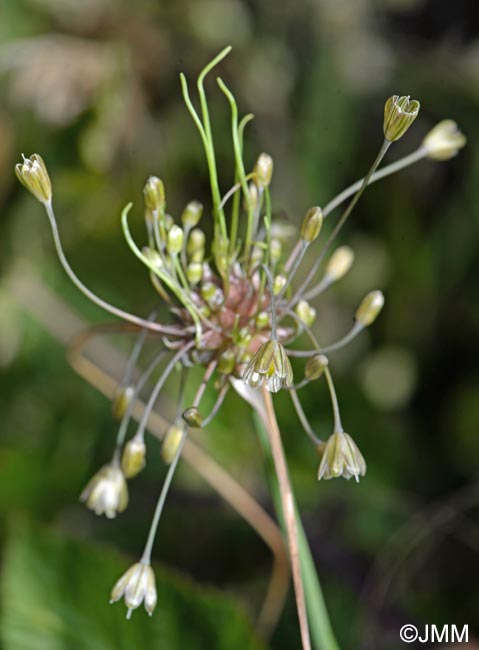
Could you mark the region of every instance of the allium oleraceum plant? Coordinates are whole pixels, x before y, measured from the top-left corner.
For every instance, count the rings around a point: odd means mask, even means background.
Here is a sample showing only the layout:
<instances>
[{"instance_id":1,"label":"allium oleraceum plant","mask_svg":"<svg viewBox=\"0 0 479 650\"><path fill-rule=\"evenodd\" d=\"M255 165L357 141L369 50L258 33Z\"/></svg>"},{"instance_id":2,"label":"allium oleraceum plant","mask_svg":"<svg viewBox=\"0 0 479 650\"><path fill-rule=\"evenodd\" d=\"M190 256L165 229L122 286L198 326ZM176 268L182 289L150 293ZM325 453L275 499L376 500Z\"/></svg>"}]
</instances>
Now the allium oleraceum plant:
<instances>
[{"instance_id":1,"label":"allium oleraceum plant","mask_svg":"<svg viewBox=\"0 0 479 650\"><path fill-rule=\"evenodd\" d=\"M383 139L379 152L367 175L324 206L308 208L293 248L285 250L286 237L272 216L270 192L274 160L262 152L251 171L245 170L242 152L244 130L252 115L240 119L233 94L219 77L216 82L229 103L235 167L231 188L223 194L219 188L213 139L204 84L205 77L230 51L229 46L204 68L197 80L200 110L195 109L185 77L180 75L185 104L200 134L206 156L212 195L211 213L214 229L210 246L199 226L204 206L192 199L177 221L168 213L163 182L152 175L144 186L145 245L135 242L127 225L131 204L124 209L120 220L129 247L146 268L162 303L168 306L172 322L158 323L156 309L146 320L108 304L84 286L72 270L64 254L53 209L51 181L42 158L37 153L16 166L17 177L44 206L49 219L58 256L68 276L85 295L108 312L134 325L139 333L123 379L114 397L113 412L121 421L112 459L89 481L80 498L97 514L111 518L124 511L128 503L127 480L141 472L147 457L145 433L158 396L172 373L198 366L206 368L191 405L178 404L178 417L164 434L162 456L168 468L142 556L118 581L111 594L112 602L124 597L129 614L143 602L151 615L156 603L155 579L151 567L151 553L162 509L189 429L208 427L231 387L255 409L264 425L273 457L294 584L303 649L311 647L306 605L310 591L305 591L304 536L296 509L271 395L282 391L292 400L300 422L320 456L318 479L362 477L366 472L366 462L356 442L344 430L328 357L373 323L385 303L381 291L369 292L356 309L353 328L341 340L322 346L312 328L317 313L310 302L347 273L354 262L353 250L343 245L331 251L332 244L367 185L425 157L442 161L455 156L466 140L452 120L446 120L437 125L411 155L377 170L391 144L403 136L419 114L419 103L405 96L394 96L385 101ZM323 377L331 399L335 427L327 441L321 440L313 430L300 404L299 389ZM137 431L126 441L134 403L158 366L162 371L151 393ZM147 334L156 335L158 351L133 386L131 376ZM324 220L346 199L351 199L327 237L320 236ZM316 259L298 284L294 282L307 250L316 246ZM207 387L216 391L216 401L210 413L202 413L201 401ZM293 371L292 358L305 360L302 372L296 363ZM338 648L333 636L324 647ZM310 602L309 613L312 620L315 610ZM306 340L306 350L297 347Z\"/></svg>"}]
</instances>

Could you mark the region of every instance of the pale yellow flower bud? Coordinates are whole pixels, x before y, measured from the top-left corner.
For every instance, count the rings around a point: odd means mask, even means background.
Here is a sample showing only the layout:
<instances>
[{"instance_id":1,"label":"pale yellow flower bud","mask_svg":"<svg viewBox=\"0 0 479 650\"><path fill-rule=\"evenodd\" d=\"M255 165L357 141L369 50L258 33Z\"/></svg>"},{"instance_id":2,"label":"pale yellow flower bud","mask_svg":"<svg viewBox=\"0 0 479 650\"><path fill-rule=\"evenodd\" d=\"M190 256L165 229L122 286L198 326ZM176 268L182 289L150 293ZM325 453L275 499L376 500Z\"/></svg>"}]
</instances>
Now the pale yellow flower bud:
<instances>
[{"instance_id":1,"label":"pale yellow flower bud","mask_svg":"<svg viewBox=\"0 0 479 650\"><path fill-rule=\"evenodd\" d=\"M409 96L401 96L393 95L386 101L384 111L384 122L383 127L385 139L391 142L400 139L409 128L416 118L419 112L420 104L417 100L410 100Z\"/></svg>"},{"instance_id":2,"label":"pale yellow flower bud","mask_svg":"<svg viewBox=\"0 0 479 650\"><path fill-rule=\"evenodd\" d=\"M167 236L167 250L170 256L174 256L178 254L182 249L184 236L183 229L174 223L169 230Z\"/></svg>"},{"instance_id":3,"label":"pale yellow flower bud","mask_svg":"<svg viewBox=\"0 0 479 650\"><path fill-rule=\"evenodd\" d=\"M218 309L224 302L224 293L217 285L212 282L205 282L201 288L201 294L203 298L211 309L214 310Z\"/></svg>"},{"instance_id":4,"label":"pale yellow flower bud","mask_svg":"<svg viewBox=\"0 0 479 650\"><path fill-rule=\"evenodd\" d=\"M312 326L316 318L316 310L305 300L300 300L297 304L295 308L295 312L298 317L300 321L308 327Z\"/></svg>"},{"instance_id":5,"label":"pale yellow flower bud","mask_svg":"<svg viewBox=\"0 0 479 650\"><path fill-rule=\"evenodd\" d=\"M279 261L282 255L283 250L283 246L282 242L278 239L272 239L270 246L270 258L273 263L275 263Z\"/></svg>"},{"instance_id":6,"label":"pale yellow flower bud","mask_svg":"<svg viewBox=\"0 0 479 650\"><path fill-rule=\"evenodd\" d=\"M346 274L350 269L354 261L354 251L348 246L344 245L337 248L333 253L326 266L325 273L332 281L337 281L346 275Z\"/></svg>"},{"instance_id":7,"label":"pale yellow flower bud","mask_svg":"<svg viewBox=\"0 0 479 650\"><path fill-rule=\"evenodd\" d=\"M316 206L309 209L304 218L301 226L300 233L301 238L304 242L311 243L319 236L323 221L322 211L320 207Z\"/></svg>"},{"instance_id":8,"label":"pale yellow flower bud","mask_svg":"<svg viewBox=\"0 0 479 650\"><path fill-rule=\"evenodd\" d=\"M185 434L185 424L180 422L180 423L171 425L167 430L163 439L161 450L161 456L166 464L171 464L176 454Z\"/></svg>"},{"instance_id":9,"label":"pale yellow flower bud","mask_svg":"<svg viewBox=\"0 0 479 650\"><path fill-rule=\"evenodd\" d=\"M328 359L325 355L319 354L309 359L305 367L304 375L307 380L312 381L316 380L321 377L329 363Z\"/></svg>"},{"instance_id":10,"label":"pale yellow flower bud","mask_svg":"<svg viewBox=\"0 0 479 650\"><path fill-rule=\"evenodd\" d=\"M18 179L40 202L45 204L51 202L52 192L52 188L50 179L44 162L40 155L34 154L29 158L24 158L23 163L20 163L15 166L15 172Z\"/></svg>"},{"instance_id":11,"label":"pale yellow flower bud","mask_svg":"<svg viewBox=\"0 0 479 650\"><path fill-rule=\"evenodd\" d=\"M130 440L126 444L123 451L121 464L125 477L129 479L132 478L141 472L145 465L146 447L143 437L140 438L135 436Z\"/></svg>"},{"instance_id":12,"label":"pale yellow flower bud","mask_svg":"<svg viewBox=\"0 0 479 650\"><path fill-rule=\"evenodd\" d=\"M183 212L181 216L181 220L184 226L195 227L199 222L203 213L203 205L198 201L195 200L188 203Z\"/></svg>"},{"instance_id":13,"label":"pale yellow flower bud","mask_svg":"<svg viewBox=\"0 0 479 650\"><path fill-rule=\"evenodd\" d=\"M287 279L284 275L276 275L273 281L273 289L274 295L279 295L279 294L285 285L286 285Z\"/></svg>"},{"instance_id":14,"label":"pale yellow flower bud","mask_svg":"<svg viewBox=\"0 0 479 650\"><path fill-rule=\"evenodd\" d=\"M258 158L254 166L253 172L255 176L254 177L255 182L258 188L264 188L269 186L270 184L273 172L273 161L270 155L265 153L261 153Z\"/></svg>"},{"instance_id":15,"label":"pale yellow flower bud","mask_svg":"<svg viewBox=\"0 0 479 650\"><path fill-rule=\"evenodd\" d=\"M270 325L270 317L268 312L264 311L258 313L255 319L255 324L258 329L262 329Z\"/></svg>"},{"instance_id":16,"label":"pale yellow flower bud","mask_svg":"<svg viewBox=\"0 0 479 650\"><path fill-rule=\"evenodd\" d=\"M161 257L158 251L155 249L145 246L142 250L143 254L150 264L151 264L159 269L161 269L164 265L163 259Z\"/></svg>"},{"instance_id":17,"label":"pale yellow flower bud","mask_svg":"<svg viewBox=\"0 0 479 650\"><path fill-rule=\"evenodd\" d=\"M127 386L119 386L116 390L113 397L112 402L112 411L113 417L117 420L121 420L124 416L130 404L135 392L134 386L129 385Z\"/></svg>"},{"instance_id":18,"label":"pale yellow flower bud","mask_svg":"<svg viewBox=\"0 0 479 650\"><path fill-rule=\"evenodd\" d=\"M187 267L186 271L186 275L188 280L191 285L195 285L199 283L202 278L203 272L203 267L202 263L198 262L191 262Z\"/></svg>"},{"instance_id":19,"label":"pale yellow flower bud","mask_svg":"<svg viewBox=\"0 0 479 650\"><path fill-rule=\"evenodd\" d=\"M422 144L427 150L427 157L431 159L440 161L447 160L457 155L459 149L465 146L467 141L465 136L459 129L456 122L450 119L446 119L438 123L424 138Z\"/></svg>"},{"instance_id":20,"label":"pale yellow flower bud","mask_svg":"<svg viewBox=\"0 0 479 650\"><path fill-rule=\"evenodd\" d=\"M382 292L378 290L374 290L367 294L358 307L355 314L355 320L363 326L366 327L370 325L374 322L384 305L384 296Z\"/></svg>"},{"instance_id":21,"label":"pale yellow flower bud","mask_svg":"<svg viewBox=\"0 0 479 650\"><path fill-rule=\"evenodd\" d=\"M165 193L163 181L155 176L150 176L145 183L143 190L145 206L153 211L163 212L165 208Z\"/></svg>"},{"instance_id":22,"label":"pale yellow flower bud","mask_svg":"<svg viewBox=\"0 0 479 650\"><path fill-rule=\"evenodd\" d=\"M232 349L228 348L221 355L219 359L217 369L219 373L226 374L231 374L235 368L236 362L236 354Z\"/></svg>"},{"instance_id":23,"label":"pale yellow flower bud","mask_svg":"<svg viewBox=\"0 0 479 650\"><path fill-rule=\"evenodd\" d=\"M188 239L187 248L187 252L189 257L192 262L203 262L205 249L205 235L203 231L195 227L190 233Z\"/></svg>"},{"instance_id":24,"label":"pale yellow flower bud","mask_svg":"<svg viewBox=\"0 0 479 650\"><path fill-rule=\"evenodd\" d=\"M247 196L244 197L243 203L243 207L246 211L250 206L254 211L257 207L259 198L258 193L258 189L256 185L251 181L248 185L248 189Z\"/></svg>"}]
</instances>

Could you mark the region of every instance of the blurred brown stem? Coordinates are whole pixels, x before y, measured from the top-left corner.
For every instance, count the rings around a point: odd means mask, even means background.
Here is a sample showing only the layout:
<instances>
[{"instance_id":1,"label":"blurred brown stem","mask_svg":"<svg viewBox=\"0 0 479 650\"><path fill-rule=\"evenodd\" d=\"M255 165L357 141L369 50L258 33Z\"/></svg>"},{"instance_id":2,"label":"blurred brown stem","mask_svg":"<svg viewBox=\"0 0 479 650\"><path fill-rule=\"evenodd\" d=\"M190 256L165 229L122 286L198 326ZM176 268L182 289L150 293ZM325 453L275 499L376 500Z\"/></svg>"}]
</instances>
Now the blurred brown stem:
<instances>
[{"instance_id":1,"label":"blurred brown stem","mask_svg":"<svg viewBox=\"0 0 479 650\"><path fill-rule=\"evenodd\" d=\"M311 650L311 645L307 615L304 588L300 563L298 533L296 518L296 509L282 442L270 392L263 385L262 392L265 409L264 425L268 436L279 486L283 513L287 534L290 560L295 591L297 609L303 650Z\"/></svg>"}]
</instances>

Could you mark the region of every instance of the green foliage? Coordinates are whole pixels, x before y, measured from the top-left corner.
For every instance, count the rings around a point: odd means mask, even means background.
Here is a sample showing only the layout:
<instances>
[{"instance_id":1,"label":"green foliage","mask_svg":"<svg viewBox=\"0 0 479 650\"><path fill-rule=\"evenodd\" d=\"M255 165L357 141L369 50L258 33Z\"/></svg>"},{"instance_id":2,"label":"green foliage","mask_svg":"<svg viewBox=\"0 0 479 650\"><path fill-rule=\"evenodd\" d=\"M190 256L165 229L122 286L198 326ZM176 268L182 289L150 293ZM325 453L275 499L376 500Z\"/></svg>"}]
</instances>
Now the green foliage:
<instances>
[{"instance_id":1,"label":"green foliage","mask_svg":"<svg viewBox=\"0 0 479 650\"><path fill-rule=\"evenodd\" d=\"M208 650L215 647L224 650L261 650L262 646L254 637L248 621L232 600L209 589L200 589L188 581L155 566L158 594L158 606L152 618L147 620L144 610L135 611L130 622L125 619L126 608L120 603L109 606L107 594L120 575L126 570L128 562L109 548L78 542L24 523L16 524L12 528L5 550L1 592L4 605L1 626L1 634L4 650L136 650L140 648L177 650Z\"/></svg>"}]
</instances>

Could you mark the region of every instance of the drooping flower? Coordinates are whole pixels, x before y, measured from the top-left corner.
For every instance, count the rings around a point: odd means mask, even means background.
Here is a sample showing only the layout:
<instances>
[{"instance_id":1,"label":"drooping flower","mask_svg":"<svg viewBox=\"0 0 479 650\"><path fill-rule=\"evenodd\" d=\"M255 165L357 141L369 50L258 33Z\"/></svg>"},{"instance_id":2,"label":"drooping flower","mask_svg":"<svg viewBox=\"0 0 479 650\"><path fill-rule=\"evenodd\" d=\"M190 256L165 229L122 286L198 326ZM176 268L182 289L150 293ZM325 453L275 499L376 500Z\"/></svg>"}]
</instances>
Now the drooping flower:
<instances>
[{"instance_id":1,"label":"drooping flower","mask_svg":"<svg viewBox=\"0 0 479 650\"><path fill-rule=\"evenodd\" d=\"M113 518L119 513L123 512L126 508L128 504L128 492L127 485L124 474L118 464L112 462L102 467L93 477L89 482L81 494L80 499L86 503L87 507L99 515L105 514L107 518Z\"/></svg>"},{"instance_id":2,"label":"drooping flower","mask_svg":"<svg viewBox=\"0 0 479 650\"><path fill-rule=\"evenodd\" d=\"M149 615L151 616L157 604L157 595L154 572L150 564L141 561L131 566L119 579L114 586L111 593L110 603L114 603L124 597L126 607L128 608L127 614L127 618L130 618L132 610L137 609L144 601L144 606Z\"/></svg>"},{"instance_id":3,"label":"drooping flower","mask_svg":"<svg viewBox=\"0 0 479 650\"><path fill-rule=\"evenodd\" d=\"M282 388L290 386L293 380L293 373L291 363L282 344L272 338L260 347L247 366L243 374L243 380L255 389L265 384L268 391L276 393Z\"/></svg>"},{"instance_id":4,"label":"drooping flower","mask_svg":"<svg viewBox=\"0 0 479 650\"><path fill-rule=\"evenodd\" d=\"M342 476L348 480L353 476L358 482L360 476L364 476L366 472L366 463L359 449L350 435L342 431L335 431L326 443L320 464L318 474L318 479L329 479Z\"/></svg>"}]
</instances>

